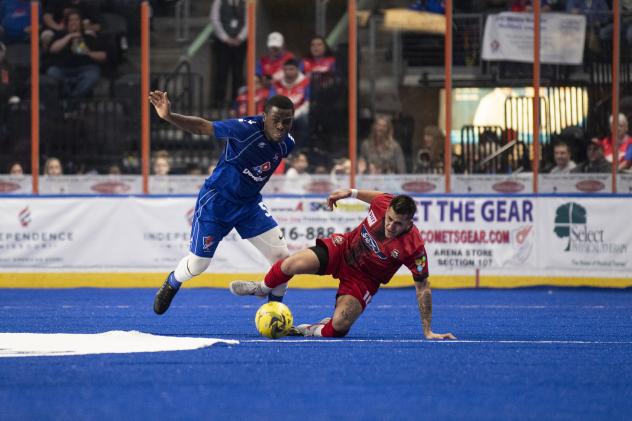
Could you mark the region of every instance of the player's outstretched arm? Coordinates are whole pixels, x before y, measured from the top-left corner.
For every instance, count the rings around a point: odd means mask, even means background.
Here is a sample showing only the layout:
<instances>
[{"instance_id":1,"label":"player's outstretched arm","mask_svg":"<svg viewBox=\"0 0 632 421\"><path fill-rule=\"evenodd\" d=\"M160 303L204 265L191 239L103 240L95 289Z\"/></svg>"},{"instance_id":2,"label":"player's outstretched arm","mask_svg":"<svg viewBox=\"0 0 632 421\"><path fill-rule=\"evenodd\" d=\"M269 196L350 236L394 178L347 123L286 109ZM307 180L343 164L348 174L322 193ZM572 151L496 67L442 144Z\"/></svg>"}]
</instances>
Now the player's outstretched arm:
<instances>
[{"instance_id":1,"label":"player's outstretched arm","mask_svg":"<svg viewBox=\"0 0 632 421\"><path fill-rule=\"evenodd\" d=\"M432 310L432 294L429 285L428 278L422 278L414 277L415 283L416 295L422 323L424 335L426 339L457 339L452 333L446 333L444 334L432 332L431 328Z\"/></svg>"},{"instance_id":2,"label":"player's outstretched arm","mask_svg":"<svg viewBox=\"0 0 632 421\"><path fill-rule=\"evenodd\" d=\"M157 91L153 91L149 93L149 100L160 117L179 128L193 134L213 136L213 126L211 122L196 116L187 116L170 112L170 102L168 98L167 92Z\"/></svg>"},{"instance_id":3,"label":"player's outstretched arm","mask_svg":"<svg viewBox=\"0 0 632 421\"><path fill-rule=\"evenodd\" d=\"M337 201L343 199L347 198L352 197L352 189L341 189L333 192L329 195L328 200L328 207L332 210L336 205ZM357 190L357 194L356 198L367 203L371 203L374 198L384 193L379 191L367 190Z\"/></svg>"}]
</instances>

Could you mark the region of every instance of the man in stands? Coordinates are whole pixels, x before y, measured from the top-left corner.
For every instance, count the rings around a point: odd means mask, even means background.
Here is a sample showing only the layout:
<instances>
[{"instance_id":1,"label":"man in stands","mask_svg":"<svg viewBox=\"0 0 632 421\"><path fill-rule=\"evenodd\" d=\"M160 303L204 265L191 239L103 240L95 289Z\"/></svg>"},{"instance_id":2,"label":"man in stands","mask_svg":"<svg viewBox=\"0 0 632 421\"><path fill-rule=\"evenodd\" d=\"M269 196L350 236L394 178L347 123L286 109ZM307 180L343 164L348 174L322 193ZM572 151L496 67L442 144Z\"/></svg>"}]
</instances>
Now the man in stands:
<instances>
[{"instance_id":1,"label":"man in stands","mask_svg":"<svg viewBox=\"0 0 632 421\"><path fill-rule=\"evenodd\" d=\"M628 146L632 145L632 138L628 134L628 119L624 114L620 113L618 116L618 150L617 159L613 161L613 142L612 135L603 138L598 141L602 147L604 158L610 162L621 162L624 158ZM609 122L609 127L611 127L613 122L613 117L610 115ZM594 139L593 138L593 142L598 140Z\"/></svg>"},{"instance_id":2,"label":"man in stands","mask_svg":"<svg viewBox=\"0 0 632 421\"><path fill-rule=\"evenodd\" d=\"M413 276L425 339L456 339L451 333L440 334L432 332L431 326L432 310L432 296L429 284L427 258L423 240L413 221L417 203L410 197L405 195L395 196L376 191L349 189L334 191L328 198L328 207L333 208L339 200L352 197L371 204L368 215L356 229L345 234L334 234L326 239L318 239L315 246L278 261L272 267L263 281L232 281L229 288L233 294L241 296L249 295L264 296L279 285L287 284L295 274L331 275L340 280L333 317L323 319L319 323L298 325L292 333L299 336L344 337L377 292L381 284L386 284L402 265L407 265Z\"/></svg>"},{"instance_id":3,"label":"man in stands","mask_svg":"<svg viewBox=\"0 0 632 421\"><path fill-rule=\"evenodd\" d=\"M264 85L268 86L275 81L280 81L283 77L283 67L286 61L290 59L294 59L294 53L285 50L284 44L284 38L282 34L278 32L273 32L268 35L267 42L268 52L258 60L256 68L256 74L262 76Z\"/></svg>"},{"instance_id":4,"label":"man in stands","mask_svg":"<svg viewBox=\"0 0 632 421\"><path fill-rule=\"evenodd\" d=\"M559 142L554 145L554 155L555 165L550 171L551 174L568 174L576 167L576 163L571 159L571 155L570 148L568 144L562 141Z\"/></svg>"},{"instance_id":5,"label":"man in stands","mask_svg":"<svg viewBox=\"0 0 632 421\"><path fill-rule=\"evenodd\" d=\"M283 75L282 79L273 83L270 92L270 96L279 95L287 96L293 102L295 110L294 117L294 129L293 133L299 138L303 140L303 146L309 147L309 117L310 95L310 80L300 71L298 62L293 58L287 60L283 66Z\"/></svg>"}]
</instances>

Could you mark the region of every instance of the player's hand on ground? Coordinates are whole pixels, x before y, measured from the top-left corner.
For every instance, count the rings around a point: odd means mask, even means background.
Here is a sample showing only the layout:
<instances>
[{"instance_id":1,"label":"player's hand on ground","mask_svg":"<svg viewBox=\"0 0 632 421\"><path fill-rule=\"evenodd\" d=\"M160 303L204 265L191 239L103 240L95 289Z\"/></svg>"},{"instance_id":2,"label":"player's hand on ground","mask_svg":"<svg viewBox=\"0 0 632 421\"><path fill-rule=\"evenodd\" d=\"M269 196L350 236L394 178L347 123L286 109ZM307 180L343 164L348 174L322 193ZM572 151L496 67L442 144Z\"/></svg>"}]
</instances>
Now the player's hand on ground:
<instances>
[{"instance_id":1,"label":"player's hand on ground","mask_svg":"<svg viewBox=\"0 0 632 421\"><path fill-rule=\"evenodd\" d=\"M168 98L167 92L157 91L152 91L149 95L149 99L151 103L155 108L159 116L164 119L170 114L170 102Z\"/></svg>"},{"instance_id":2,"label":"player's hand on ground","mask_svg":"<svg viewBox=\"0 0 632 421\"><path fill-rule=\"evenodd\" d=\"M429 340L446 340L446 339L450 340L454 340L457 338L451 333L447 333L443 334L439 333L430 332L427 334L425 334L425 338Z\"/></svg>"},{"instance_id":3,"label":"player's hand on ground","mask_svg":"<svg viewBox=\"0 0 632 421\"><path fill-rule=\"evenodd\" d=\"M332 192L329 196L327 202L329 208L331 211L335 207L338 200L350 197L351 193L350 189L342 189Z\"/></svg>"}]
</instances>

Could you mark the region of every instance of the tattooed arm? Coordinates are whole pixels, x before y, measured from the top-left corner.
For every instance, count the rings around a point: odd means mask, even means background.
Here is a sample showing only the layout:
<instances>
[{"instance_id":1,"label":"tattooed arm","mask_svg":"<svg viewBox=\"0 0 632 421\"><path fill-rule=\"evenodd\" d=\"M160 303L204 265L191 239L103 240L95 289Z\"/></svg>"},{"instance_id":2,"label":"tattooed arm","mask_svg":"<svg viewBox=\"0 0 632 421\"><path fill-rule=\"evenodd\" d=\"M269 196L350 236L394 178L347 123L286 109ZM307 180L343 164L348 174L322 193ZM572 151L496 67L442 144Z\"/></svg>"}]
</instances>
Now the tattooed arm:
<instances>
[{"instance_id":1,"label":"tattooed arm","mask_svg":"<svg viewBox=\"0 0 632 421\"><path fill-rule=\"evenodd\" d=\"M424 277L414 276L417 301L422 323L424 335L426 339L456 339L456 337L450 333L441 334L439 333L433 333L431 328L432 310L432 293L429 284L428 277Z\"/></svg>"}]
</instances>

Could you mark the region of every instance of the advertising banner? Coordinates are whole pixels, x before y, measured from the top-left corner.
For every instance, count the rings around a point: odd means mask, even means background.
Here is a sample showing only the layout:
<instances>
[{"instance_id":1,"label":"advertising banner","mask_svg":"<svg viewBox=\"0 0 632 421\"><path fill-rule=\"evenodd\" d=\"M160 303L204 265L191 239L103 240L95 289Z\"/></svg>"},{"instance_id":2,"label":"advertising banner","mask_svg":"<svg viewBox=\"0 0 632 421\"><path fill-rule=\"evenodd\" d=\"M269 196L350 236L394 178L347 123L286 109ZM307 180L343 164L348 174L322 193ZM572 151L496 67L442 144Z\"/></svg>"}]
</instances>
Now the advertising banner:
<instances>
[{"instance_id":1,"label":"advertising banner","mask_svg":"<svg viewBox=\"0 0 632 421\"><path fill-rule=\"evenodd\" d=\"M454 193L475 193L518 194L533 193L532 173L524 174L502 175L497 174L483 175L453 175L452 179L453 187L452 189Z\"/></svg>"},{"instance_id":2,"label":"advertising banner","mask_svg":"<svg viewBox=\"0 0 632 421\"><path fill-rule=\"evenodd\" d=\"M539 175L539 184L538 189L540 193L612 193L612 174L602 174L598 173L592 174L581 174L543 174ZM626 192L623 190L619 189L619 191Z\"/></svg>"},{"instance_id":3,"label":"advertising banner","mask_svg":"<svg viewBox=\"0 0 632 421\"><path fill-rule=\"evenodd\" d=\"M550 197L490 195L480 197L415 195L418 211L414 220L426 244L431 274L448 276L477 274L507 276L549 275L583 277L631 277L632 226L626 222L632 211L632 201L627 197ZM190 230L194 214L195 197L119 197L42 198L9 196L0 201L0 272L33 272L52 271L83 272L164 272L172 270L188 251ZM264 197L264 202L284 233L292 253L314 245L315 239L353 230L366 216L369 204L351 199L340 201L334 213L327 209L325 196L308 197ZM270 265L250 243L233 231L220 244L208 272L219 274L244 273L265 273ZM408 274L404 267L399 273Z\"/></svg>"},{"instance_id":4,"label":"advertising banner","mask_svg":"<svg viewBox=\"0 0 632 421\"><path fill-rule=\"evenodd\" d=\"M529 63L533 63L533 30L534 26L533 15L528 13L504 12L502 13L489 15L486 21L483 41L482 58L486 60L505 60ZM586 16L578 14L552 13L542 13L541 18L541 62L549 64L559 64L578 65L582 63L586 25Z\"/></svg>"}]
</instances>

